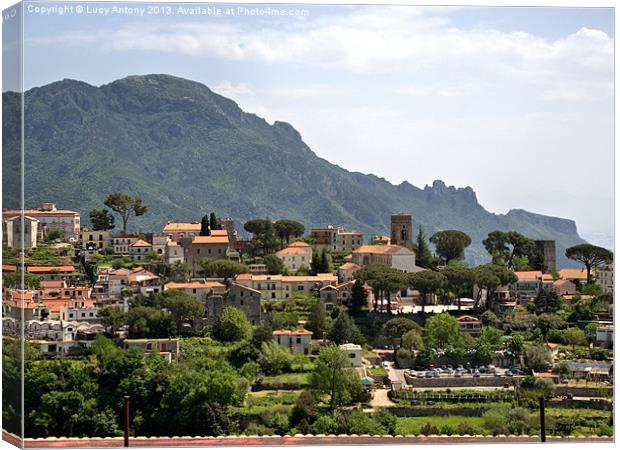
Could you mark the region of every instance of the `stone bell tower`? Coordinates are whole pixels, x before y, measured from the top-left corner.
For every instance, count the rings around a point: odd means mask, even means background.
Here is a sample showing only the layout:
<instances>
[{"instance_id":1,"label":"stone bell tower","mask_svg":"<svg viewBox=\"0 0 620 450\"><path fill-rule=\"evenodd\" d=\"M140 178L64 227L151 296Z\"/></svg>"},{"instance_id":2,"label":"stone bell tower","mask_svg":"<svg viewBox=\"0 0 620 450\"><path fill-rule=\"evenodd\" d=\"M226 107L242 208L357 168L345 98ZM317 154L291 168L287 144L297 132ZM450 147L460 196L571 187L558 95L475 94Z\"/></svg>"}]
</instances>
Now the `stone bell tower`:
<instances>
[{"instance_id":1,"label":"stone bell tower","mask_svg":"<svg viewBox=\"0 0 620 450\"><path fill-rule=\"evenodd\" d=\"M391 244L395 245L399 245L407 248L413 250L413 232L412 217L410 214L400 213L391 214Z\"/></svg>"}]
</instances>

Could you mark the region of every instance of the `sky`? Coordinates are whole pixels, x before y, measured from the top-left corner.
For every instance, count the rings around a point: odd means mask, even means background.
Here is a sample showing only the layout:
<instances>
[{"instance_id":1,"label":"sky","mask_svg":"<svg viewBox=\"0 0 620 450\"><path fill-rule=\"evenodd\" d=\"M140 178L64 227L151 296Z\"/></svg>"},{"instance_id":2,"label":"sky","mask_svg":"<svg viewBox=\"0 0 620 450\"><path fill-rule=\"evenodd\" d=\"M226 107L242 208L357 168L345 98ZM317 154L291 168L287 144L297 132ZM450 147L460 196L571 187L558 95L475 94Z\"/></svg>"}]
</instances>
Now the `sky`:
<instances>
[{"instance_id":1,"label":"sky","mask_svg":"<svg viewBox=\"0 0 620 450\"><path fill-rule=\"evenodd\" d=\"M269 5L215 5L207 14L191 15L196 5L128 4L83 4L83 11L59 11L64 4L49 2L47 10L35 9L42 4L26 4L24 15L25 88L29 88L65 78L79 79L98 86L132 74L166 73L202 82L218 93L233 99L244 109L272 121L290 122L316 154L349 170L375 174L397 184L407 180L420 188L438 178L457 187L472 186L483 206L491 212L506 213L512 207L576 220L580 234L593 242L609 246L613 230L613 12L611 8L403 7L373 6L285 6L287 16L269 15ZM104 10L115 5L148 8L145 12Z\"/></svg>"}]
</instances>

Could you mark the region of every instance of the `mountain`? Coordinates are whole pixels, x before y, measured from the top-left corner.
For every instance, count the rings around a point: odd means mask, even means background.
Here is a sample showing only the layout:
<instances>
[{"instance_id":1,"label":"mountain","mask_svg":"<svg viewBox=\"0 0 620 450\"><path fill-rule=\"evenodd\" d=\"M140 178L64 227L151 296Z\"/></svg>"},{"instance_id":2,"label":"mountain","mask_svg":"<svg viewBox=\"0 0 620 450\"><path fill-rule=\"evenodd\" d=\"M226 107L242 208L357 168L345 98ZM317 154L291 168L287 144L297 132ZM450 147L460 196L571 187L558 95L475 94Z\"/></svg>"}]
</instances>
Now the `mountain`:
<instances>
[{"instance_id":1,"label":"mountain","mask_svg":"<svg viewBox=\"0 0 620 450\"><path fill-rule=\"evenodd\" d=\"M29 208L51 200L62 208L79 210L86 222L90 208L103 207L102 201L109 192L122 191L141 196L151 210L145 216L129 221L134 228L160 230L168 220L197 220L207 211L234 218L239 226L250 218L288 218L302 221L307 227L330 224L340 225L370 233L388 234L391 212L407 212L413 215L415 228L422 223L428 236L439 229L461 229L472 237L473 243L467 253L470 262L486 261L488 256L481 243L488 232L497 229L519 231L531 238L556 239L560 266L568 264L563 255L565 247L581 242L573 221L513 209L504 215L487 212L479 203L471 187L456 188L438 180L422 189L405 182L395 185L375 175L350 172L319 157L304 143L298 131L284 121L270 124L256 115L242 111L235 102L213 92L203 84L167 75L128 76L100 87L73 80L64 80L28 90L25 95L25 200ZM19 94L8 92L3 94L3 175L4 207L16 207L19 203Z\"/></svg>"}]
</instances>

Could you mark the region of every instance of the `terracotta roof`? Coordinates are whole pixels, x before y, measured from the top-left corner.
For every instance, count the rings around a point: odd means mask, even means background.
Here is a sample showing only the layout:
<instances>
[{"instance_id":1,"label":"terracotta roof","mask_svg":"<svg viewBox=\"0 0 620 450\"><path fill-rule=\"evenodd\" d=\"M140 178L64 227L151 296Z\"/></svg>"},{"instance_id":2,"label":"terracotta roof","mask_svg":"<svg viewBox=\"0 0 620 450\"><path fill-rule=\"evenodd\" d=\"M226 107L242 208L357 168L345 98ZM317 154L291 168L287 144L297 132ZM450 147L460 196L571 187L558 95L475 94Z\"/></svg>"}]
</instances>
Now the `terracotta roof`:
<instances>
[{"instance_id":1,"label":"terracotta roof","mask_svg":"<svg viewBox=\"0 0 620 450\"><path fill-rule=\"evenodd\" d=\"M40 287L41 289L52 288L64 288L66 283L62 280L44 280L40 281Z\"/></svg>"},{"instance_id":2,"label":"terracotta roof","mask_svg":"<svg viewBox=\"0 0 620 450\"><path fill-rule=\"evenodd\" d=\"M356 270L361 268L360 266L354 263L348 262L341 265L338 270Z\"/></svg>"},{"instance_id":3,"label":"terracotta roof","mask_svg":"<svg viewBox=\"0 0 620 450\"><path fill-rule=\"evenodd\" d=\"M60 272L74 272L75 270L74 266L27 266L27 271L31 273L39 273Z\"/></svg>"},{"instance_id":4,"label":"terracotta roof","mask_svg":"<svg viewBox=\"0 0 620 450\"><path fill-rule=\"evenodd\" d=\"M292 243L287 247L297 247L304 248L311 247L311 245L303 241L297 241Z\"/></svg>"},{"instance_id":5,"label":"terracotta roof","mask_svg":"<svg viewBox=\"0 0 620 450\"><path fill-rule=\"evenodd\" d=\"M311 249L304 247L288 247L276 252L276 255L299 254L310 254L312 253Z\"/></svg>"},{"instance_id":6,"label":"terracotta roof","mask_svg":"<svg viewBox=\"0 0 620 450\"><path fill-rule=\"evenodd\" d=\"M17 270L17 266L15 265L2 264L2 271L11 272L16 272Z\"/></svg>"},{"instance_id":7,"label":"terracotta roof","mask_svg":"<svg viewBox=\"0 0 620 450\"><path fill-rule=\"evenodd\" d=\"M558 272L561 278L568 279L575 279L586 280L587 278L587 272L586 270L582 268L583 269L562 269Z\"/></svg>"},{"instance_id":8,"label":"terracotta roof","mask_svg":"<svg viewBox=\"0 0 620 450\"><path fill-rule=\"evenodd\" d=\"M43 216L66 215L79 216L79 212L68 210L57 210L47 211L32 209L27 210L6 210L2 212L3 216L8 217L14 217L12 216L23 214L35 217L38 216Z\"/></svg>"},{"instance_id":9,"label":"terracotta roof","mask_svg":"<svg viewBox=\"0 0 620 450\"><path fill-rule=\"evenodd\" d=\"M548 378L552 379L559 378L559 376L560 375L549 372L537 372L535 376L539 378Z\"/></svg>"},{"instance_id":10,"label":"terracotta roof","mask_svg":"<svg viewBox=\"0 0 620 450\"><path fill-rule=\"evenodd\" d=\"M531 279L537 279L542 278L543 274L542 271L516 271L515 274L518 278L520 282L521 281Z\"/></svg>"},{"instance_id":11,"label":"terracotta roof","mask_svg":"<svg viewBox=\"0 0 620 450\"><path fill-rule=\"evenodd\" d=\"M192 244L228 244L229 242L227 234L222 236L195 236L192 240Z\"/></svg>"},{"instance_id":12,"label":"terracotta roof","mask_svg":"<svg viewBox=\"0 0 620 450\"><path fill-rule=\"evenodd\" d=\"M299 329L294 331L286 330L277 330L273 331L272 335L310 335L314 334L310 331L305 329Z\"/></svg>"},{"instance_id":13,"label":"terracotta roof","mask_svg":"<svg viewBox=\"0 0 620 450\"><path fill-rule=\"evenodd\" d=\"M466 315L464 315L459 317L456 319L460 322L462 321L465 322L481 322L480 320L472 316Z\"/></svg>"},{"instance_id":14,"label":"terracotta roof","mask_svg":"<svg viewBox=\"0 0 620 450\"><path fill-rule=\"evenodd\" d=\"M143 240L139 239L130 245L130 247L152 247L152 244L149 243Z\"/></svg>"},{"instance_id":15,"label":"terracotta roof","mask_svg":"<svg viewBox=\"0 0 620 450\"><path fill-rule=\"evenodd\" d=\"M11 290L10 292L12 300L32 300L33 298L34 292L30 291L23 291Z\"/></svg>"},{"instance_id":16,"label":"terracotta roof","mask_svg":"<svg viewBox=\"0 0 620 450\"><path fill-rule=\"evenodd\" d=\"M337 281L337 276L330 273L320 273L316 275L300 276L271 275L255 275L247 273L245 274L241 274L237 276L236 280L259 281L270 281L293 282L302 282L325 281Z\"/></svg>"},{"instance_id":17,"label":"terracotta roof","mask_svg":"<svg viewBox=\"0 0 620 450\"><path fill-rule=\"evenodd\" d=\"M261 292L257 290L244 285L238 283L232 282L231 285L239 288L242 289L254 292L254 293L261 294Z\"/></svg>"},{"instance_id":18,"label":"terracotta roof","mask_svg":"<svg viewBox=\"0 0 620 450\"><path fill-rule=\"evenodd\" d=\"M164 226L164 232L184 231L187 232L194 231L199 232L201 228L201 223L169 223Z\"/></svg>"},{"instance_id":19,"label":"terracotta roof","mask_svg":"<svg viewBox=\"0 0 620 450\"><path fill-rule=\"evenodd\" d=\"M402 250L406 250L409 252L413 253L412 251L407 249L404 247L397 245L363 245L358 248L351 253L356 254L361 254L365 253L376 254L390 254L395 253Z\"/></svg>"},{"instance_id":20,"label":"terracotta roof","mask_svg":"<svg viewBox=\"0 0 620 450\"><path fill-rule=\"evenodd\" d=\"M225 288L225 284L218 282L209 282L193 281L195 282L179 283L175 282L171 282L165 285L166 289L204 289L221 288Z\"/></svg>"},{"instance_id":21,"label":"terracotta roof","mask_svg":"<svg viewBox=\"0 0 620 450\"><path fill-rule=\"evenodd\" d=\"M225 230L211 230L210 236L228 236L228 232Z\"/></svg>"}]
</instances>

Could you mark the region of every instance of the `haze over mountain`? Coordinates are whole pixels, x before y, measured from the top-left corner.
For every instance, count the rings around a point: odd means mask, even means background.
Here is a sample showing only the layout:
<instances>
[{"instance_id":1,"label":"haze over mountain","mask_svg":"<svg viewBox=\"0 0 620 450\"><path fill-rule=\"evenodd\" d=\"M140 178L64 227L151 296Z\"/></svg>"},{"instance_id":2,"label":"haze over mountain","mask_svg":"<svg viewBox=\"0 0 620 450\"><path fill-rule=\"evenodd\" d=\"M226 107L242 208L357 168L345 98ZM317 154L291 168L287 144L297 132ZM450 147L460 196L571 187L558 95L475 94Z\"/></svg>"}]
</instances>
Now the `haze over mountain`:
<instances>
[{"instance_id":1,"label":"haze over mountain","mask_svg":"<svg viewBox=\"0 0 620 450\"><path fill-rule=\"evenodd\" d=\"M518 231L530 237L557 240L558 266L573 265L564 258L564 248L583 241L579 236L574 221L531 213L523 210L511 210L506 214L493 214L483 209L471 187L455 188L438 180L422 189L405 182L395 185L375 175L350 172L319 157L307 146L293 126L279 121L271 125L256 115L242 111L235 102L213 92L203 84L167 75L129 76L99 87L75 80L64 80L26 91L26 112L25 198L27 207L35 207L46 201L54 201L60 208L80 210L83 222L87 222L89 209L102 207L108 192L121 191L140 196L149 207L147 215L130 221L130 227L159 231L168 220L184 221L197 220L207 211L234 218L240 231L244 221L253 218L287 218L302 221L307 228L329 224L340 225L370 234L389 234L390 213L403 211L413 214L415 230L421 223L429 236L439 229L460 229L469 234L473 242L467 253L469 262L484 262L489 258L481 243L488 232L497 229ZM3 96L3 199L5 208L19 206L19 95L7 91ZM382 160L378 166L398 163Z\"/></svg>"}]
</instances>

